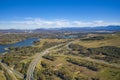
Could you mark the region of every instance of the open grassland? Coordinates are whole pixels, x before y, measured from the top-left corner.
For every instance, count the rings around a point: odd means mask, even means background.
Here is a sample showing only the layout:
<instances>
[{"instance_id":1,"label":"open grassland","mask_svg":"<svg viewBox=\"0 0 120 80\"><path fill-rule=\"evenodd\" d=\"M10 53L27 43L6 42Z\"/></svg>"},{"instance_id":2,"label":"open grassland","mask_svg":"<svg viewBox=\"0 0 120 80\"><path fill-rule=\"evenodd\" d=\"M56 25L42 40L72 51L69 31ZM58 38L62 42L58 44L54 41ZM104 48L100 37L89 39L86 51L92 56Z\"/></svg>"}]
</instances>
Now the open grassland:
<instances>
[{"instance_id":1,"label":"open grassland","mask_svg":"<svg viewBox=\"0 0 120 80\"><path fill-rule=\"evenodd\" d=\"M41 54L42 51L46 50L46 49L51 47L65 42L69 40L66 39L43 39L41 40L34 44L36 45L29 47L23 47L17 48L19 47L15 48L17 47L11 47L10 50L9 54L5 54L0 56L1 61L6 64L8 65L6 66L8 66L23 74L24 75L26 75L27 70L29 65L31 61L32 60L37 56L36 53L39 54ZM2 72L1 74L1 78L2 78ZM4 80L4 79L0 79L0 80Z\"/></svg>"},{"instance_id":2,"label":"open grassland","mask_svg":"<svg viewBox=\"0 0 120 80\"><path fill-rule=\"evenodd\" d=\"M3 62L7 64L10 67L20 72L25 75L26 75L27 70L29 65L31 61L37 57L42 51L46 50L46 49L56 45L62 44L64 44L60 46L51 50L47 54L43 55L37 63L34 73L34 76L35 80L120 80L120 67L119 63L120 63L119 57L119 53L116 53L114 56L114 51L119 51L120 43L120 35L118 34L95 34L93 35L88 35L87 39L88 38L92 36L93 37L89 39L84 41L79 38L77 39L42 39L39 41L35 42L35 45L31 47L15 48L11 48L11 50L10 54L5 54L5 55L0 57L2 61ZM5 77L2 71L0 73L0 80L4 80L6 78ZM97 37L98 40L93 36L100 36L100 39ZM101 51L104 53L103 55L101 52ZM110 60L114 60L110 62L109 63ZM112 50L109 51L109 48L110 49ZM93 40L94 38L96 39L94 40ZM108 47L103 47L106 46ZM72 40L72 44L71 42Z\"/></svg>"},{"instance_id":3,"label":"open grassland","mask_svg":"<svg viewBox=\"0 0 120 80\"><path fill-rule=\"evenodd\" d=\"M49 58L45 58L43 57L42 61L38 63L36 69L37 69L36 73L39 74L41 74L45 79L46 80L48 77L48 80L52 78L54 80L67 80L68 76L69 78L69 80L80 80L78 79L83 80L119 80L120 76L119 78L120 72L120 67L116 67L111 65L105 64L107 63L97 62L93 60L88 59L90 58L79 57L78 55L78 57L71 55L66 55L62 53L56 52L57 53L52 52L52 53L45 55L51 57ZM73 63L68 61L68 59L72 59L76 61L77 61L79 62ZM56 59L52 60L50 59L54 57L54 58ZM97 67L97 71L96 69ZM40 73L37 73L38 72ZM38 80L38 77L37 78Z\"/></svg>"},{"instance_id":4,"label":"open grassland","mask_svg":"<svg viewBox=\"0 0 120 80\"><path fill-rule=\"evenodd\" d=\"M94 48L104 46L115 46L120 47L120 35L114 34L111 34L107 35L102 35L106 38L102 40L86 41L82 41L82 40L75 42L76 43L89 48Z\"/></svg>"},{"instance_id":5,"label":"open grassland","mask_svg":"<svg viewBox=\"0 0 120 80\"><path fill-rule=\"evenodd\" d=\"M37 43L36 47L44 47L42 46L46 43L50 43L50 44L54 43L52 44L57 43L62 43L68 41L68 39L42 39L38 42Z\"/></svg>"},{"instance_id":6,"label":"open grassland","mask_svg":"<svg viewBox=\"0 0 120 80\"><path fill-rule=\"evenodd\" d=\"M110 64L107 62L100 60L93 59L89 57L72 55L70 54L66 47L61 47L60 51L57 51L57 52L54 50L52 51L48 54L44 55L42 61L39 61L39 63L37 65L35 73L38 75L41 75L38 77L36 77L36 79L40 79L39 78L43 80L69 80L67 79L72 80L119 80L120 78L120 67L119 65L115 66L115 64ZM71 61L68 60L71 59Z\"/></svg>"},{"instance_id":7,"label":"open grassland","mask_svg":"<svg viewBox=\"0 0 120 80\"><path fill-rule=\"evenodd\" d=\"M92 49L100 47L109 46L114 46L119 48L120 46L120 35L116 34L111 34L103 35L105 34L99 35L97 33L97 37L98 36L103 36L104 38L105 39L97 40L93 40L87 41L79 40L72 43L74 44L81 45L79 46L75 46L71 47L74 49L69 49L69 47L60 47L60 49L51 51L50 53L43 56L42 61L39 61L39 63L37 65L35 73L38 75L41 75L38 77L36 77L36 79L49 80L84 80L119 80L120 78L120 71L119 58L112 58L112 55L105 55L94 53L88 53L87 55L87 48L91 48ZM93 56L105 57L105 59L109 57L113 59L118 60L118 63L113 63L115 62L110 63L106 60L100 60L92 57L95 57ZM92 36L96 36L96 35L92 35Z\"/></svg>"}]
</instances>

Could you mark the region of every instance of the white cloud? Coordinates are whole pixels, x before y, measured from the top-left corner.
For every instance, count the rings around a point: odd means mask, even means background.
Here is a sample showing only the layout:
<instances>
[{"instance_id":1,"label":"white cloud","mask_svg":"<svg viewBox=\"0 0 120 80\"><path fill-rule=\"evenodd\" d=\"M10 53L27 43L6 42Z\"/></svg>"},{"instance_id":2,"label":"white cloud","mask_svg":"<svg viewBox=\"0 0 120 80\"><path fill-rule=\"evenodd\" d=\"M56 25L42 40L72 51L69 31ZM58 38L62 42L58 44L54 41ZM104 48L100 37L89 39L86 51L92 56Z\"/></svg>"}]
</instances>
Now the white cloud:
<instances>
[{"instance_id":1,"label":"white cloud","mask_svg":"<svg viewBox=\"0 0 120 80\"><path fill-rule=\"evenodd\" d=\"M87 22L77 21L73 21L72 24L79 27L80 25L80 27L85 26L86 27L91 26L92 23L91 22Z\"/></svg>"},{"instance_id":2,"label":"white cloud","mask_svg":"<svg viewBox=\"0 0 120 80\"><path fill-rule=\"evenodd\" d=\"M91 27L100 26L115 25L120 25L120 22L105 22L102 20L98 20L89 22L75 21L71 21L63 19L48 20L46 20L38 18L26 17L28 18L22 19L24 20L13 21L15 20L9 21L0 21L0 29L8 28L23 29L28 29L43 28L54 28L69 27Z\"/></svg>"}]
</instances>

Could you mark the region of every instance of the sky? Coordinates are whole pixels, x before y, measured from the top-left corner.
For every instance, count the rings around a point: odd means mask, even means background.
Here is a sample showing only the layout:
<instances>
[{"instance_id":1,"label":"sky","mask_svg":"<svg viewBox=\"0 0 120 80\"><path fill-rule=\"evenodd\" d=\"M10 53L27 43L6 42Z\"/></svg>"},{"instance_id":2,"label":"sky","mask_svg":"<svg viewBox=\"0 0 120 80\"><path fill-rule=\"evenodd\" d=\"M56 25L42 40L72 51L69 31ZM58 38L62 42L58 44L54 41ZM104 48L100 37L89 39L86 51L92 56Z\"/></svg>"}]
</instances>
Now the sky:
<instances>
[{"instance_id":1,"label":"sky","mask_svg":"<svg viewBox=\"0 0 120 80\"><path fill-rule=\"evenodd\" d=\"M120 25L120 0L0 0L0 29L27 29L46 28L53 28L70 27L92 27L99 26L116 25Z\"/></svg>"}]
</instances>

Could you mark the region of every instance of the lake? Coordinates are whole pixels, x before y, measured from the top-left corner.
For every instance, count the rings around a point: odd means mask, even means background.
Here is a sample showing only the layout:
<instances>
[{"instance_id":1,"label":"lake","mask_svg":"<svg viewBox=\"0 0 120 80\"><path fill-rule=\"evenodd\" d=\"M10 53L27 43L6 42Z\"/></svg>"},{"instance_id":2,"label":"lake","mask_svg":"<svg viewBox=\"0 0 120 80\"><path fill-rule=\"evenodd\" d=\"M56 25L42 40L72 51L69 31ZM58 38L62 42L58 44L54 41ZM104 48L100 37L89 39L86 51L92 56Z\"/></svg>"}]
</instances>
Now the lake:
<instances>
[{"instance_id":1,"label":"lake","mask_svg":"<svg viewBox=\"0 0 120 80\"><path fill-rule=\"evenodd\" d=\"M0 45L0 53L1 53L7 52L8 51L4 49L6 48L11 47L19 47L32 46L34 41L38 41L40 39L38 38L29 38L27 39L13 44L10 44Z\"/></svg>"}]
</instances>

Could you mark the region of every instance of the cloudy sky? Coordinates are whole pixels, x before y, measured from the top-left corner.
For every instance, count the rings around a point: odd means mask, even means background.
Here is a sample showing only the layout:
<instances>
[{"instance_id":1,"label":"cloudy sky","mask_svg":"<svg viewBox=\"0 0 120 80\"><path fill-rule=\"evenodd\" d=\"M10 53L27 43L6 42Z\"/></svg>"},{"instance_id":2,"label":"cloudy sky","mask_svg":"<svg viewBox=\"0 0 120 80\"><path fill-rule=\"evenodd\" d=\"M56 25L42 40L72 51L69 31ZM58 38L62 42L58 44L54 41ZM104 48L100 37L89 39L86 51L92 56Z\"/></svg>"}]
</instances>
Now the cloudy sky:
<instances>
[{"instance_id":1,"label":"cloudy sky","mask_svg":"<svg viewBox=\"0 0 120 80\"><path fill-rule=\"evenodd\" d=\"M88 27L88 26L92 27L97 26L116 25L120 25L120 0L0 0L0 29L26 29L45 28L52 28L71 27Z\"/></svg>"}]
</instances>

